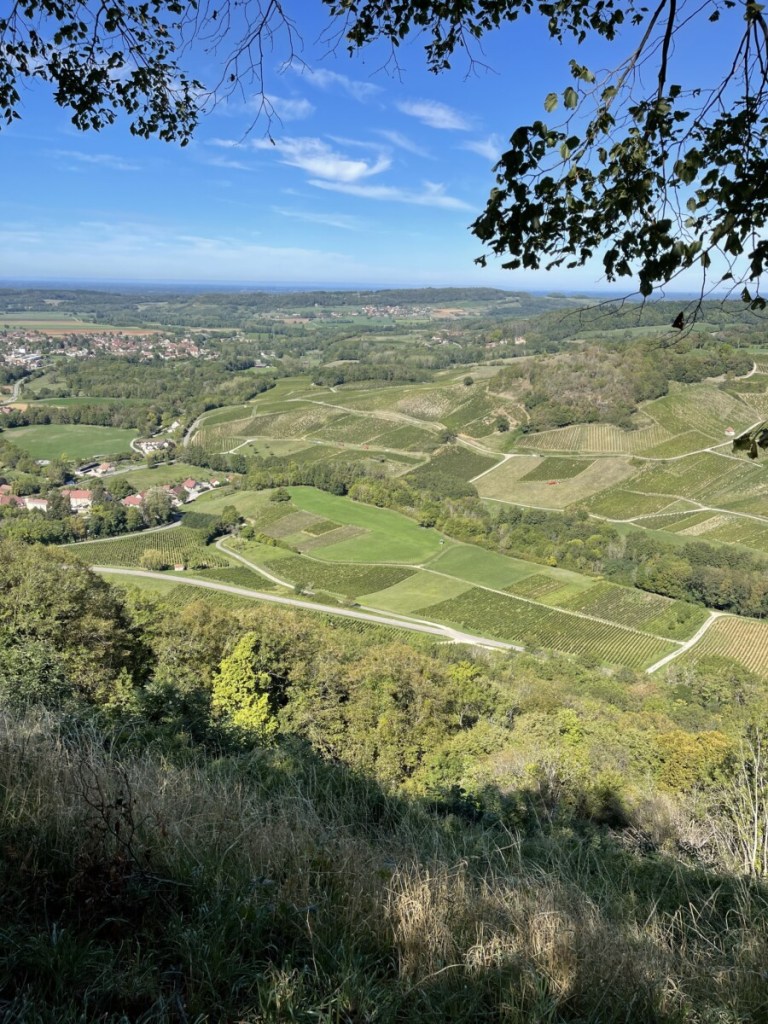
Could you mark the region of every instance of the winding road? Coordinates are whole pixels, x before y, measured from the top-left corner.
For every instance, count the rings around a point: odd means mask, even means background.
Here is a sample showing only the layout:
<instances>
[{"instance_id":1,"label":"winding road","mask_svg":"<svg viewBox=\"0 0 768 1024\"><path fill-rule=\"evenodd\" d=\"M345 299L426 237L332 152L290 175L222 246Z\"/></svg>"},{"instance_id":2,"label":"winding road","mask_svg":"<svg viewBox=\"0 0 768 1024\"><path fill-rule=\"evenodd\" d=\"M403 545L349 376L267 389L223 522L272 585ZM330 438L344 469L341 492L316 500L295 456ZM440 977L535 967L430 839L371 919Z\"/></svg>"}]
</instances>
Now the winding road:
<instances>
[{"instance_id":1,"label":"winding road","mask_svg":"<svg viewBox=\"0 0 768 1024\"><path fill-rule=\"evenodd\" d=\"M524 648L497 640L473 635L436 623L418 621L310 602L257 591L222 583L144 570L99 566L90 566L93 571L104 574L152 579L213 590L312 612L338 616L440 637L453 643L504 651L523 651Z\"/></svg>"}]
</instances>

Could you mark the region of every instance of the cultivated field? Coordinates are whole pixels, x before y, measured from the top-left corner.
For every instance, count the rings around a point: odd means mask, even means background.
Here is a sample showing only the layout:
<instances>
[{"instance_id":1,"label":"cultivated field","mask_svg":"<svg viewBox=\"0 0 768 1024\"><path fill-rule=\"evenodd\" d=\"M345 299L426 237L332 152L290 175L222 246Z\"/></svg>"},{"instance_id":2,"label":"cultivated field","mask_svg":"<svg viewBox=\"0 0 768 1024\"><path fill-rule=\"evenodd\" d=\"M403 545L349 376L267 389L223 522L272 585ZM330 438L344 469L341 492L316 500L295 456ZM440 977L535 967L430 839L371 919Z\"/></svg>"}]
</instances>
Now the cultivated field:
<instances>
[{"instance_id":1,"label":"cultivated field","mask_svg":"<svg viewBox=\"0 0 768 1024\"><path fill-rule=\"evenodd\" d=\"M621 626L585 619L569 613L478 588L474 588L429 608L430 616L456 626L534 648L553 649L567 653L591 656L602 662L627 665L638 669L646 667L675 649L676 645L660 637L634 631Z\"/></svg>"},{"instance_id":2,"label":"cultivated field","mask_svg":"<svg viewBox=\"0 0 768 1024\"><path fill-rule=\"evenodd\" d=\"M524 457L513 457L477 481L476 486L481 497L554 509L562 509L575 502L583 501L632 477L636 472L627 458L605 458L573 463L582 471L568 476L544 476L546 463L554 460L545 459L540 462ZM571 460L555 459L556 464Z\"/></svg>"},{"instance_id":3,"label":"cultivated field","mask_svg":"<svg viewBox=\"0 0 768 1024\"><path fill-rule=\"evenodd\" d=\"M662 426L656 424L633 431L626 431L609 424L581 424L523 436L519 442L521 448L545 451L593 454L633 454L668 440L670 435Z\"/></svg>"},{"instance_id":4,"label":"cultivated field","mask_svg":"<svg viewBox=\"0 0 768 1024\"><path fill-rule=\"evenodd\" d=\"M52 459L65 456L74 460L82 460L100 456L107 457L127 452L130 448L130 443L137 435L137 431L105 427L76 424L67 425L38 425L15 428L6 432L5 437L24 450L35 459Z\"/></svg>"},{"instance_id":5,"label":"cultivated field","mask_svg":"<svg viewBox=\"0 0 768 1024\"><path fill-rule=\"evenodd\" d=\"M694 661L705 656L716 655L728 658L738 662L750 670L768 678L768 623L729 615L717 619L700 640L683 658L688 661Z\"/></svg>"},{"instance_id":6,"label":"cultivated field","mask_svg":"<svg viewBox=\"0 0 768 1024\"><path fill-rule=\"evenodd\" d=\"M68 549L81 559L90 564L123 567L138 567L142 556L146 550L158 551L168 565L182 564L192 568L200 568L230 565L229 560L219 553L215 546L204 544L201 531L182 526L169 529L132 535L101 541L87 542L69 545Z\"/></svg>"}]
</instances>

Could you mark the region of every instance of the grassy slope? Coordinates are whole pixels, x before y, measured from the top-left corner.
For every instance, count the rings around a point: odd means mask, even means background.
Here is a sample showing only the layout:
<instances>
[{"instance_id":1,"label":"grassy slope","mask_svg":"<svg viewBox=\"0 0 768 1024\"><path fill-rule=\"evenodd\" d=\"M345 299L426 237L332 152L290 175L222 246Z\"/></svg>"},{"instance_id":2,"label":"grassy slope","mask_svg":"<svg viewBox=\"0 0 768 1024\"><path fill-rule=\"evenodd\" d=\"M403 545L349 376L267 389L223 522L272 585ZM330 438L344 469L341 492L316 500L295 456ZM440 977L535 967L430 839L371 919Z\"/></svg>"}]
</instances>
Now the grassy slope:
<instances>
[{"instance_id":1,"label":"grassy slope","mask_svg":"<svg viewBox=\"0 0 768 1024\"><path fill-rule=\"evenodd\" d=\"M57 1024L202 1021L298 1021L433 1024L502 1021L508 1024L666 1024L764 1020L768 1011L763 952L768 932L766 903L761 891L725 875L689 869L664 857L623 849L607 834L510 831L498 824L440 816L292 746L209 760L193 751L175 759L121 739L111 743L85 726L69 732L50 717L18 719L0 718L0 775L6 811L0 822L3 865L0 997L7 1024Z\"/></svg>"}]
</instances>

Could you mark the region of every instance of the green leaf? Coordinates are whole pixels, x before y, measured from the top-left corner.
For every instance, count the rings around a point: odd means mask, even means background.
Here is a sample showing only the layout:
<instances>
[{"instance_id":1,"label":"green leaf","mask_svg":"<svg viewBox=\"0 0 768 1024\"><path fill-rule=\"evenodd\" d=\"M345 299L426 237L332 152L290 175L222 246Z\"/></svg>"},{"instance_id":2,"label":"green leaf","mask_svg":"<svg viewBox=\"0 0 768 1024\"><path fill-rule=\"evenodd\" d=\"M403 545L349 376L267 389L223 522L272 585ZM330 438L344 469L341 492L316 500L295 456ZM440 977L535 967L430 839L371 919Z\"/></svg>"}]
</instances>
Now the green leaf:
<instances>
[{"instance_id":1,"label":"green leaf","mask_svg":"<svg viewBox=\"0 0 768 1024\"><path fill-rule=\"evenodd\" d=\"M578 104L578 95L575 89L569 86L565 90L563 94L563 100L564 104L567 109L575 109Z\"/></svg>"},{"instance_id":2,"label":"green leaf","mask_svg":"<svg viewBox=\"0 0 768 1024\"><path fill-rule=\"evenodd\" d=\"M552 92L546 96L544 103L544 108L547 113L550 113L556 109L558 105L558 97L556 93Z\"/></svg>"}]
</instances>

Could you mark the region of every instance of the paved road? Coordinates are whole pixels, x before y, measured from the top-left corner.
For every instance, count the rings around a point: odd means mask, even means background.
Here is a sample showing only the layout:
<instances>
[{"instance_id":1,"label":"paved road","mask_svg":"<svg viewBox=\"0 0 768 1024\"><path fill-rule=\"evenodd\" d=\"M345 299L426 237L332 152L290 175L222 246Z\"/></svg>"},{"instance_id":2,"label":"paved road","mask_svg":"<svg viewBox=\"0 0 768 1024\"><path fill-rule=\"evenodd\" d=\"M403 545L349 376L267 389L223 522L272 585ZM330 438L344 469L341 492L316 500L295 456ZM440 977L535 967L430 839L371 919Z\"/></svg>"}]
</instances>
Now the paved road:
<instances>
[{"instance_id":1,"label":"paved road","mask_svg":"<svg viewBox=\"0 0 768 1024\"><path fill-rule=\"evenodd\" d=\"M450 627L424 621L416 622L388 616L298 600L216 582L152 571L100 566L91 566L93 571L106 574L152 579L213 590L313 612L339 616L441 637L455 643L494 649L523 651L524 648L492 639L468 634Z\"/></svg>"}]
</instances>

